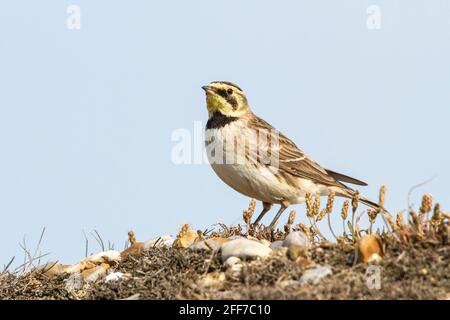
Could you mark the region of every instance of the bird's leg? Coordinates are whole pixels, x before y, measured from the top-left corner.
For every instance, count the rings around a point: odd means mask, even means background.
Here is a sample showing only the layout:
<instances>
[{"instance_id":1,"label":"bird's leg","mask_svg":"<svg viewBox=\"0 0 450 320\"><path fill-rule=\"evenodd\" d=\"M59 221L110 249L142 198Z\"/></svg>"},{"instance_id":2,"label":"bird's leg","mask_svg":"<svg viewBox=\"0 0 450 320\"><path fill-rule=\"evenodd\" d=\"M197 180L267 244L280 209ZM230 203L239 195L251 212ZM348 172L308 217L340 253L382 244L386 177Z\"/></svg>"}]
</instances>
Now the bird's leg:
<instances>
[{"instance_id":1,"label":"bird's leg","mask_svg":"<svg viewBox=\"0 0 450 320\"><path fill-rule=\"evenodd\" d=\"M256 226L261 220L267 212L271 209L272 205L271 203L263 202L263 209L262 211L254 222L253 225Z\"/></svg>"},{"instance_id":2,"label":"bird's leg","mask_svg":"<svg viewBox=\"0 0 450 320\"><path fill-rule=\"evenodd\" d=\"M283 212L287 209L288 205L286 205L282 203L280 208L276 215L272 221L269 226L269 229L274 229L279 219Z\"/></svg>"}]
</instances>

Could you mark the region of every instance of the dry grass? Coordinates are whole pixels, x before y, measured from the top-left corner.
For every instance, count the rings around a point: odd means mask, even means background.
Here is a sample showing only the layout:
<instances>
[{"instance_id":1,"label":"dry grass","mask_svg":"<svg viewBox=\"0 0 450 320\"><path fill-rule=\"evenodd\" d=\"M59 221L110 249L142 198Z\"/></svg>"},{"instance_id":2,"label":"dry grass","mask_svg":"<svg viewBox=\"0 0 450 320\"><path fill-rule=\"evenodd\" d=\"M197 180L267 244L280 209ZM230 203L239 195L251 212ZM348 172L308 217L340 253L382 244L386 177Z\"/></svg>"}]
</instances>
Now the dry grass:
<instances>
[{"instance_id":1,"label":"dry grass","mask_svg":"<svg viewBox=\"0 0 450 320\"><path fill-rule=\"evenodd\" d=\"M334 195L328 197L325 208L321 208L317 197L307 195L306 212L310 225L295 222L297 214L292 210L282 230L271 230L261 225L254 225L250 222L255 211L255 202L251 201L249 207L243 213L243 224L228 226L221 224L210 230L197 233L197 241L214 237L227 238L234 236L252 237L272 242L283 239L288 232L299 230L305 232L313 243L313 248L295 254L291 252L276 254L266 259L244 262L240 274L229 274L220 261L220 252L194 251L177 246L170 248L154 247L138 256L133 256L113 268L127 275L121 281L106 283L102 281L84 285L76 293L66 289L67 276L47 277L44 269L39 272L28 272L37 266L42 255L39 249L44 231L41 236L37 250L29 250L23 244L26 260L20 268L10 271L7 265L0 275L0 299L125 299L131 297L145 299L353 299L442 299L450 297L450 251L449 240L450 234L449 213L442 210L439 204L434 202L431 195L424 195L417 213L411 208L406 212L400 212L393 216L389 213L371 209L358 212L359 204L358 194L350 201L345 201L342 208L335 208ZM361 262L360 241L371 240L365 235L373 235L376 247L380 244L378 263L382 271L380 290L370 290L366 284L366 273L370 264ZM306 270L327 264L332 267L333 275L326 278L316 285L301 285L297 282ZM202 279L207 275L219 275L226 273L225 279L220 285L207 287L200 285ZM343 226L342 234L337 234L331 227L330 218L334 211L339 211ZM382 217L391 229L373 232L373 225ZM327 241L320 232L321 227L329 227L336 241ZM129 232L127 242L132 245L137 243L135 233ZM386 187L380 189L379 204L384 205ZM191 232L188 225L181 227L178 239L184 234ZM369 225L363 227L360 222L363 214L368 216ZM97 241L102 248L107 249L97 232ZM350 205L352 210L349 218Z\"/></svg>"}]
</instances>

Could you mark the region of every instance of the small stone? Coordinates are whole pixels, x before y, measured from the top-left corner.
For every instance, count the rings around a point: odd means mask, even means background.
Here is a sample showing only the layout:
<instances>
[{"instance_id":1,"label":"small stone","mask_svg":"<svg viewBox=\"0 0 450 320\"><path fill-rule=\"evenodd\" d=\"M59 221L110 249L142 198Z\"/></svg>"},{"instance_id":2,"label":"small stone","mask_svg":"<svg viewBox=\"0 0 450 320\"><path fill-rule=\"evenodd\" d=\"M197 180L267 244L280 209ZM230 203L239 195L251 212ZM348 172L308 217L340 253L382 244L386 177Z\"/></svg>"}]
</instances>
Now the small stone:
<instances>
[{"instance_id":1,"label":"small stone","mask_svg":"<svg viewBox=\"0 0 450 320\"><path fill-rule=\"evenodd\" d=\"M305 248L298 245L292 244L294 245L289 246L287 253L288 258L293 261L298 260L296 259L302 256L306 256L305 252Z\"/></svg>"},{"instance_id":2,"label":"small stone","mask_svg":"<svg viewBox=\"0 0 450 320\"><path fill-rule=\"evenodd\" d=\"M207 288L216 287L220 287L226 279L225 274L226 273L220 272L214 272L206 275L198 280L197 283L200 287Z\"/></svg>"},{"instance_id":3,"label":"small stone","mask_svg":"<svg viewBox=\"0 0 450 320\"><path fill-rule=\"evenodd\" d=\"M88 269L82 272L81 274L85 282L94 282L103 277L106 275L106 269L102 266L97 266L91 269Z\"/></svg>"},{"instance_id":4,"label":"small stone","mask_svg":"<svg viewBox=\"0 0 450 320\"><path fill-rule=\"evenodd\" d=\"M211 239L209 239L205 240L197 241L190 245L188 249L196 251L203 250L207 251L212 250L219 250L221 247L221 243Z\"/></svg>"},{"instance_id":5,"label":"small stone","mask_svg":"<svg viewBox=\"0 0 450 320\"><path fill-rule=\"evenodd\" d=\"M279 285L283 288L287 287L291 287L300 285L300 282L298 280L294 280L290 279L289 280L285 280L280 282Z\"/></svg>"},{"instance_id":6,"label":"small stone","mask_svg":"<svg viewBox=\"0 0 450 320\"><path fill-rule=\"evenodd\" d=\"M178 248L187 248L192 244L198 239L198 233L195 231L191 230L187 230L182 234L177 237L173 243L173 247Z\"/></svg>"},{"instance_id":7,"label":"small stone","mask_svg":"<svg viewBox=\"0 0 450 320\"><path fill-rule=\"evenodd\" d=\"M119 251L113 250L108 250L106 251L94 254L84 259L82 262L90 262L96 264L107 263L111 264L120 262L121 260L121 254Z\"/></svg>"},{"instance_id":8,"label":"small stone","mask_svg":"<svg viewBox=\"0 0 450 320\"><path fill-rule=\"evenodd\" d=\"M243 259L250 258L265 257L269 255L272 250L268 247L256 241L250 240L244 238L242 239L238 239L230 241L222 245L222 261L226 261L230 257L234 256Z\"/></svg>"},{"instance_id":9,"label":"small stone","mask_svg":"<svg viewBox=\"0 0 450 320\"><path fill-rule=\"evenodd\" d=\"M292 245L296 245L304 248L308 248L312 245L308 237L304 232L300 231L294 231L296 232L292 232L287 235L283 242L283 246L288 248Z\"/></svg>"},{"instance_id":10,"label":"small stone","mask_svg":"<svg viewBox=\"0 0 450 320\"><path fill-rule=\"evenodd\" d=\"M189 246L189 250L198 251L204 250L207 251L211 249L206 245L205 241L201 240L203 241L197 241L192 244Z\"/></svg>"},{"instance_id":11,"label":"small stone","mask_svg":"<svg viewBox=\"0 0 450 320\"><path fill-rule=\"evenodd\" d=\"M216 242L221 244L221 245L231 240L227 239L229 238L219 237L212 237L207 240L212 240Z\"/></svg>"},{"instance_id":12,"label":"small stone","mask_svg":"<svg viewBox=\"0 0 450 320\"><path fill-rule=\"evenodd\" d=\"M105 281L106 283L110 282L114 282L119 280L123 278L124 276L125 275L121 272L112 272L106 276Z\"/></svg>"},{"instance_id":13,"label":"small stone","mask_svg":"<svg viewBox=\"0 0 450 320\"><path fill-rule=\"evenodd\" d=\"M110 269L110 265L106 263L102 263L99 265L105 269L105 270L109 270Z\"/></svg>"},{"instance_id":14,"label":"small stone","mask_svg":"<svg viewBox=\"0 0 450 320\"><path fill-rule=\"evenodd\" d=\"M272 257L281 258L286 258L288 250L288 248L284 247L280 247L273 250L272 249L271 255Z\"/></svg>"},{"instance_id":15,"label":"small stone","mask_svg":"<svg viewBox=\"0 0 450 320\"><path fill-rule=\"evenodd\" d=\"M241 263L237 263L232 265L226 270L226 277L232 279L237 278L241 275L243 268L243 264Z\"/></svg>"},{"instance_id":16,"label":"small stone","mask_svg":"<svg viewBox=\"0 0 450 320\"><path fill-rule=\"evenodd\" d=\"M358 250L358 257L359 261L371 263L369 262L380 262L382 258L383 254L382 244L380 238L375 235L366 235L360 239L357 244Z\"/></svg>"},{"instance_id":17,"label":"small stone","mask_svg":"<svg viewBox=\"0 0 450 320\"><path fill-rule=\"evenodd\" d=\"M239 239L246 239L242 236L238 235L232 235L234 236L229 236L231 237L227 238L229 241Z\"/></svg>"},{"instance_id":18,"label":"small stone","mask_svg":"<svg viewBox=\"0 0 450 320\"><path fill-rule=\"evenodd\" d=\"M48 277L53 277L61 275L67 273L66 269L71 266L69 266L60 264L61 263L52 262L48 262L43 265L36 268L31 272L34 273L40 273Z\"/></svg>"},{"instance_id":19,"label":"small stone","mask_svg":"<svg viewBox=\"0 0 450 320\"><path fill-rule=\"evenodd\" d=\"M71 265L65 266L65 272L69 274L77 273L81 273L83 270L95 267L96 265L96 264L86 261L82 261L74 265Z\"/></svg>"},{"instance_id":20,"label":"small stone","mask_svg":"<svg viewBox=\"0 0 450 320\"><path fill-rule=\"evenodd\" d=\"M82 274L76 273L71 275L66 279L64 281L66 290L69 292L74 292L82 289L83 287L84 282Z\"/></svg>"},{"instance_id":21,"label":"small stone","mask_svg":"<svg viewBox=\"0 0 450 320\"><path fill-rule=\"evenodd\" d=\"M233 256L231 257L230 257L225 261L223 265L227 268L229 268L234 265L237 264L239 264L243 261L237 257Z\"/></svg>"},{"instance_id":22,"label":"small stone","mask_svg":"<svg viewBox=\"0 0 450 320\"><path fill-rule=\"evenodd\" d=\"M300 279L300 283L303 285L304 284L317 284L321 281L320 280L327 276L332 275L332 270L330 266L322 266L324 267L320 267L313 269L308 270L304 272Z\"/></svg>"},{"instance_id":23,"label":"small stone","mask_svg":"<svg viewBox=\"0 0 450 320\"><path fill-rule=\"evenodd\" d=\"M158 237L145 242L144 246L144 250L148 250L156 246L157 247L171 247L173 244L174 240L171 236L167 235L159 237Z\"/></svg>"},{"instance_id":24,"label":"small stone","mask_svg":"<svg viewBox=\"0 0 450 320\"><path fill-rule=\"evenodd\" d=\"M427 275L428 274L428 270L426 268L422 268L420 271L421 274L423 275Z\"/></svg>"},{"instance_id":25,"label":"small stone","mask_svg":"<svg viewBox=\"0 0 450 320\"><path fill-rule=\"evenodd\" d=\"M277 249L283 246L283 240L278 240L273 242L272 242L269 247L273 250Z\"/></svg>"},{"instance_id":26,"label":"small stone","mask_svg":"<svg viewBox=\"0 0 450 320\"><path fill-rule=\"evenodd\" d=\"M382 257L376 253L373 253L370 257L368 261L368 263L377 264L381 263L382 259Z\"/></svg>"},{"instance_id":27,"label":"small stone","mask_svg":"<svg viewBox=\"0 0 450 320\"><path fill-rule=\"evenodd\" d=\"M124 299L121 300L139 300L140 298L140 294L138 293L136 294L134 294Z\"/></svg>"},{"instance_id":28,"label":"small stone","mask_svg":"<svg viewBox=\"0 0 450 320\"><path fill-rule=\"evenodd\" d=\"M137 256L141 255L144 249L144 243L142 242L137 242L135 243L120 253L121 259L125 261L126 260L131 256Z\"/></svg>"},{"instance_id":29,"label":"small stone","mask_svg":"<svg viewBox=\"0 0 450 320\"><path fill-rule=\"evenodd\" d=\"M271 242L265 239L259 239L253 236L248 235L246 238L247 239L259 242L260 243L267 246L270 246Z\"/></svg>"}]
</instances>

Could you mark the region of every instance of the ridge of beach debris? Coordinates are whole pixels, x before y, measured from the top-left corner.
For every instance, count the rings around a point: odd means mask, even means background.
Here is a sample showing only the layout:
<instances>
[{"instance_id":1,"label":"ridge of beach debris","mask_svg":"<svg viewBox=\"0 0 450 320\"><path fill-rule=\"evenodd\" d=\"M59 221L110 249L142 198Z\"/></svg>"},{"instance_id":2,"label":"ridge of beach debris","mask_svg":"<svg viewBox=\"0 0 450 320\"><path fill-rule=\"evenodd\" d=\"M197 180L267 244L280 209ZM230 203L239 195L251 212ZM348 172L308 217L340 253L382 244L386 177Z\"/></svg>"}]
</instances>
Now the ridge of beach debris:
<instances>
[{"instance_id":1,"label":"ridge of beach debris","mask_svg":"<svg viewBox=\"0 0 450 320\"><path fill-rule=\"evenodd\" d=\"M420 207L417 212L411 208L394 216L387 211L370 209L359 212L358 195L343 204L339 211L343 225L343 233L338 235L332 228L330 217L334 210L334 195L330 194L325 208L321 208L319 196L307 195L306 214L310 222L310 226L295 223L296 213L292 210L283 229L271 230L261 225L251 225L251 219L255 211L256 201L252 200L242 215L244 223L230 227L223 224L212 230L198 231L186 224L181 227L176 237L162 236L143 242L137 241L133 230L128 233L128 246L124 251L107 250L91 255L71 266L52 261L35 267L36 259L27 249L28 262L11 272L7 265L0 274L0 299L286 299L450 299L450 236L449 213L442 210L429 194L423 195ZM331 242L320 233L319 223L323 220L322 225L327 224L334 238ZM373 231L373 225L378 218L386 224L382 231ZM379 204L383 208L386 189L382 186L379 196ZM367 215L369 224L365 229L359 225L363 214Z\"/></svg>"}]
</instances>

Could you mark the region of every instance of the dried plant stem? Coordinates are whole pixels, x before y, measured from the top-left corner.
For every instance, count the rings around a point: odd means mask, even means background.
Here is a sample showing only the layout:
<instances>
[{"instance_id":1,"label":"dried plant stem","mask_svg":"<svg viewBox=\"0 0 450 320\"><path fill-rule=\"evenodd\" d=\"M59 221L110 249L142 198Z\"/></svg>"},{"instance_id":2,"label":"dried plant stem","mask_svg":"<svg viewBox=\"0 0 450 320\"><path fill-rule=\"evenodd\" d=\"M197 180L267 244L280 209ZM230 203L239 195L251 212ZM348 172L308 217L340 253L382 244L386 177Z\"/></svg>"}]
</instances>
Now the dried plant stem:
<instances>
[{"instance_id":1,"label":"dried plant stem","mask_svg":"<svg viewBox=\"0 0 450 320\"><path fill-rule=\"evenodd\" d=\"M359 201L359 192L360 191L356 190L353 195L352 202L352 216L351 220L352 230L352 236L355 241L357 237L357 236L355 232L355 215L358 207Z\"/></svg>"},{"instance_id":2,"label":"dried plant stem","mask_svg":"<svg viewBox=\"0 0 450 320\"><path fill-rule=\"evenodd\" d=\"M319 237L323 240L327 240L321 233L316 224L314 220L312 219L314 218L308 217L309 220L312 226Z\"/></svg>"},{"instance_id":3,"label":"dried plant stem","mask_svg":"<svg viewBox=\"0 0 450 320\"><path fill-rule=\"evenodd\" d=\"M341 216L343 227L343 232L344 238L346 235L346 230L345 223L347 218L349 205L349 201L347 200L345 200L342 207L341 212Z\"/></svg>"},{"instance_id":4,"label":"dried plant stem","mask_svg":"<svg viewBox=\"0 0 450 320\"><path fill-rule=\"evenodd\" d=\"M331 223L330 213L328 213L327 216L327 220L329 228L333 236L336 240L337 242L338 240L338 238L334 232L332 228Z\"/></svg>"}]
</instances>

